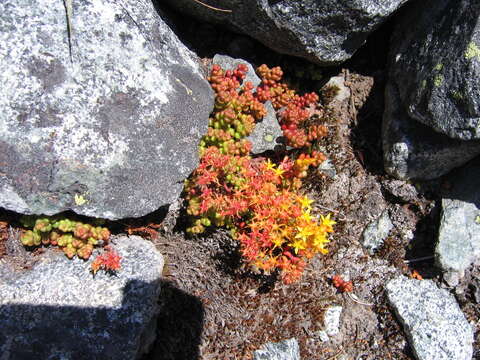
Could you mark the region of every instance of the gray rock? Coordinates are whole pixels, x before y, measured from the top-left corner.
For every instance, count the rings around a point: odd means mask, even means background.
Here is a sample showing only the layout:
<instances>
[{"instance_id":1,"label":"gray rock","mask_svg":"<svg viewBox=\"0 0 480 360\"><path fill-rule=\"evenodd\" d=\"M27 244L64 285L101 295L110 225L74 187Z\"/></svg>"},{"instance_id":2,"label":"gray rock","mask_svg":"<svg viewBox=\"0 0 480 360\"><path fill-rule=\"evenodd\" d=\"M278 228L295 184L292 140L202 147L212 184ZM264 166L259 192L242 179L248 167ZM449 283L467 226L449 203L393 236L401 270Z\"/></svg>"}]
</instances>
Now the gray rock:
<instances>
[{"instance_id":1,"label":"gray rock","mask_svg":"<svg viewBox=\"0 0 480 360\"><path fill-rule=\"evenodd\" d=\"M135 236L114 239L114 248L122 257L120 270L114 275L99 271L94 277L90 271L91 260L86 262L80 259L68 260L62 253L52 252L32 269L25 272L15 273L8 278L0 279L0 352L4 360L25 359L64 359L69 360L112 359L135 359L147 351L155 337L156 315L159 309L157 303L161 288L160 282L164 261L152 243Z\"/></svg>"},{"instance_id":2,"label":"gray rock","mask_svg":"<svg viewBox=\"0 0 480 360\"><path fill-rule=\"evenodd\" d=\"M337 175L336 169L334 165L330 160L331 159L327 159L321 163L317 168L319 171L327 176L332 179L335 179Z\"/></svg>"},{"instance_id":3,"label":"gray rock","mask_svg":"<svg viewBox=\"0 0 480 360\"><path fill-rule=\"evenodd\" d=\"M390 79L398 86L401 102L412 118L452 138L465 140L480 139L480 88L478 84L480 73L480 24L478 20L480 13L480 3L467 0L452 1L448 0L415 1L409 11L405 11L396 28L392 41L393 47L390 56Z\"/></svg>"},{"instance_id":4,"label":"gray rock","mask_svg":"<svg viewBox=\"0 0 480 360\"><path fill-rule=\"evenodd\" d=\"M394 227L389 217L388 211L386 209L375 221L367 225L362 235L362 245L368 250L370 254L374 254L375 250L382 246L383 242L387 237L390 231Z\"/></svg>"},{"instance_id":5,"label":"gray rock","mask_svg":"<svg viewBox=\"0 0 480 360\"><path fill-rule=\"evenodd\" d=\"M276 116L276 113L270 101L265 103L267 114L260 122L256 123L254 131L247 138L252 144L251 154L259 154L268 151L274 151L285 146L282 144L283 134Z\"/></svg>"},{"instance_id":6,"label":"gray rock","mask_svg":"<svg viewBox=\"0 0 480 360\"><path fill-rule=\"evenodd\" d=\"M166 0L168 4L180 11L204 21L224 24L234 31L245 34L258 40L275 51L285 54L301 57L323 65L331 65L340 63L350 58L365 41L369 34L383 22L407 0L365 0L349 1L325 0L321 1L315 0L291 0L277 1L255 0L226 0L214 5L232 12L215 11L191 0Z\"/></svg>"},{"instance_id":7,"label":"gray rock","mask_svg":"<svg viewBox=\"0 0 480 360\"><path fill-rule=\"evenodd\" d=\"M248 70L245 77L244 82L250 81L255 87L260 84L261 80L256 74L255 70L251 64L245 60L241 59L235 59L229 56L216 54L212 60L212 64L216 64L220 66L223 70L231 70L235 69L238 65L243 64L247 65Z\"/></svg>"},{"instance_id":8,"label":"gray rock","mask_svg":"<svg viewBox=\"0 0 480 360\"><path fill-rule=\"evenodd\" d=\"M410 118L401 103L397 86L391 82L386 85L385 100L385 110L383 120L382 138L385 170L391 175L399 179L420 179L427 180L436 178L445 174L455 168L480 155L480 141L464 141L450 138L433 130L417 121Z\"/></svg>"},{"instance_id":9,"label":"gray rock","mask_svg":"<svg viewBox=\"0 0 480 360\"><path fill-rule=\"evenodd\" d=\"M340 333L340 320L341 314L343 309L342 306L331 306L325 311L323 321L324 319L324 330L328 336L334 336Z\"/></svg>"},{"instance_id":10,"label":"gray rock","mask_svg":"<svg viewBox=\"0 0 480 360\"><path fill-rule=\"evenodd\" d=\"M418 193L416 188L411 184L404 181L398 180L394 180L386 179L382 181L382 184L387 191L392 195L401 200L405 202L410 202L418 198Z\"/></svg>"},{"instance_id":11,"label":"gray rock","mask_svg":"<svg viewBox=\"0 0 480 360\"><path fill-rule=\"evenodd\" d=\"M252 143L251 154L259 154L268 151L273 151L282 146L281 144L283 135L283 133L277 119L275 110L270 102L266 102L265 105L267 112L266 116L260 122L256 123L254 131L246 138ZM250 81L255 87L260 84L261 80L256 74L251 64L244 60L240 59L234 59L228 56L220 55L215 55L211 63L220 65L225 70L232 70L240 64L246 64L248 68L247 76L243 82Z\"/></svg>"},{"instance_id":12,"label":"gray rock","mask_svg":"<svg viewBox=\"0 0 480 360\"><path fill-rule=\"evenodd\" d=\"M460 170L455 173L454 178L453 187L448 197L442 199L442 209L438 237L438 241L435 251L435 259L438 266L444 271L446 276L449 280L450 285L455 286L464 275L466 269L473 264L480 262L480 192L478 180L480 177L480 159L468 164Z\"/></svg>"},{"instance_id":13,"label":"gray rock","mask_svg":"<svg viewBox=\"0 0 480 360\"><path fill-rule=\"evenodd\" d=\"M127 0L121 4L104 0L92 2L73 1L72 34L72 53L70 58L65 8L62 2L22 0L0 1L0 24L3 41L0 41L0 138L0 206L21 213L50 215L69 209L84 215L114 219L142 216L174 201L182 190L183 180L198 164L197 146L208 125L208 117L213 105L213 93L200 70L196 56L184 47L147 0Z\"/></svg>"},{"instance_id":14,"label":"gray rock","mask_svg":"<svg viewBox=\"0 0 480 360\"><path fill-rule=\"evenodd\" d=\"M471 360L473 351L473 330L460 309L454 297L444 289L440 289L430 280L416 280L400 276L388 282L386 289L388 299L403 326L415 356L419 360Z\"/></svg>"},{"instance_id":15,"label":"gray rock","mask_svg":"<svg viewBox=\"0 0 480 360\"><path fill-rule=\"evenodd\" d=\"M268 343L258 350L254 351L254 360L300 360L300 352L298 343L296 339L292 338L276 343Z\"/></svg>"}]
</instances>

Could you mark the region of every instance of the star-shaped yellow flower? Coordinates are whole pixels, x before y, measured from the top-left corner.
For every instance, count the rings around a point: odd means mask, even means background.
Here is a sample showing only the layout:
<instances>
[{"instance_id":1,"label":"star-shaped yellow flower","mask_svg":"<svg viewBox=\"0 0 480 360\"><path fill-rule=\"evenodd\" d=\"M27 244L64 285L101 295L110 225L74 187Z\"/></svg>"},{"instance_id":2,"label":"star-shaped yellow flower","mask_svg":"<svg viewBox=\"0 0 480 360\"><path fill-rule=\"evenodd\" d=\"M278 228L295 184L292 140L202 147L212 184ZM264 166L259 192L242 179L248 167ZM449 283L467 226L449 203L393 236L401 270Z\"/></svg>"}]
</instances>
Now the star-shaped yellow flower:
<instances>
[{"instance_id":1,"label":"star-shaped yellow flower","mask_svg":"<svg viewBox=\"0 0 480 360\"><path fill-rule=\"evenodd\" d=\"M323 225L326 227L328 233L329 232L333 232L333 225L334 225L337 223L331 219L330 220L330 215L332 214L328 214L328 215L324 217L325 216L320 215L322 224Z\"/></svg>"},{"instance_id":2,"label":"star-shaped yellow flower","mask_svg":"<svg viewBox=\"0 0 480 360\"><path fill-rule=\"evenodd\" d=\"M326 249L324 249L324 244L328 243L330 241L326 238L325 233L317 232L319 233L316 233L314 238L313 241L313 246L317 252L318 251L324 253L325 250L326 252Z\"/></svg>"},{"instance_id":3,"label":"star-shaped yellow flower","mask_svg":"<svg viewBox=\"0 0 480 360\"><path fill-rule=\"evenodd\" d=\"M267 160L265 164L265 169L267 170L271 170L275 171L275 167L276 165L269 160L271 159L267 159Z\"/></svg>"},{"instance_id":4,"label":"star-shaped yellow flower","mask_svg":"<svg viewBox=\"0 0 480 360\"><path fill-rule=\"evenodd\" d=\"M304 250L306 247L305 241L301 239L295 239L290 245L294 250L295 254L298 254L299 249L300 250Z\"/></svg>"},{"instance_id":5,"label":"star-shaped yellow flower","mask_svg":"<svg viewBox=\"0 0 480 360\"><path fill-rule=\"evenodd\" d=\"M302 208L305 208L309 210L311 209L311 205L314 201L310 199L306 196L299 198L299 201L302 206Z\"/></svg>"},{"instance_id":6,"label":"star-shaped yellow flower","mask_svg":"<svg viewBox=\"0 0 480 360\"><path fill-rule=\"evenodd\" d=\"M285 171L283 169L279 168L275 169L273 169L273 170L277 176L282 177L282 175Z\"/></svg>"},{"instance_id":7,"label":"star-shaped yellow flower","mask_svg":"<svg viewBox=\"0 0 480 360\"><path fill-rule=\"evenodd\" d=\"M284 240L281 236L277 236L272 239L272 243L274 244L274 250L277 247L281 248L281 247L285 241Z\"/></svg>"},{"instance_id":8,"label":"star-shaped yellow flower","mask_svg":"<svg viewBox=\"0 0 480 360\"><path fill-rule=\"evenodd\" d=\"M299 238L303 240L307 240L309 236L313 235L315 232L314 227L310 226L306 226L304 227L297 227L298 232L295 236L295 238Z\"/></svg>"},{"instance_id":9,"label":"star-shaped yellow flower","mask_svg":"<svg viewBox=\"0 0 480 360\"><path fill-rule=\"evenodd\" d=\"M305 222L310 222L314 219L313 218L310 213L310 212L309 208L308 210L304 211L300 217L301 219L307 221Z\"/></svg>"}]
</instances>

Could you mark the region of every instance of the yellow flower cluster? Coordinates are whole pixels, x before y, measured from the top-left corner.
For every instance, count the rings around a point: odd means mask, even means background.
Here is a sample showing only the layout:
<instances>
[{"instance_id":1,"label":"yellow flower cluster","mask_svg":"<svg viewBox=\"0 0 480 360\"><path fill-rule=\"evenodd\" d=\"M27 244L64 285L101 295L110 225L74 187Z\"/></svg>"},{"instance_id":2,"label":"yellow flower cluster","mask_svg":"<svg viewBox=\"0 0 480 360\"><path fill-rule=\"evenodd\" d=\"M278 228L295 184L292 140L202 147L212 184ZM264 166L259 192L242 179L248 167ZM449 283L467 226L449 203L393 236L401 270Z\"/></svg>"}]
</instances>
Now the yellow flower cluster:
<instances>
[{"instance_id":1,"label":"yellow flower cluster","mask_svg":"<svg viewBox=\"0 0 480 360\"><path fill-rule=\"evenodd\" d=\"M329 250L325 249L325 244L329 242L327 234L333 232L333 226L337 223L330 218L330 213L326 216L320 215L320 221L317 221L311 214L311 205L314 201L305 196L298 199L302 209L302 214L296 220L296 233L289 244L296 254L302 249L307 257L311 257L316 253L326 254Z\"/></svg>"}]
</instances>

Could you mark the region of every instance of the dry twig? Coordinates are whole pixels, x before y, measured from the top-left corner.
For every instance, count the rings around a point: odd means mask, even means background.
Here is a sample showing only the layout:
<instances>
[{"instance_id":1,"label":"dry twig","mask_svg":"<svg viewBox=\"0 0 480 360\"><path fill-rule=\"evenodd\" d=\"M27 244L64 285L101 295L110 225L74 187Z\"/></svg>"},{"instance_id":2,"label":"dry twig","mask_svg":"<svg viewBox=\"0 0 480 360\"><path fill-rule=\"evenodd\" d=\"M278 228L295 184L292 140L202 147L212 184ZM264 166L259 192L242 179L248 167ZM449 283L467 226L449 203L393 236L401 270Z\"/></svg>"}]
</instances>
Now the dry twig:
<instances>
[{"instance_id":1,"label":"dry twig","mask_svg":"<svg viewBox=\"0 0 480 360\"><path fill-rule=\"evenodd\" d=\"M202 2L203 1L197 0L193 0L196 2L206 7L216 11L225 12L231 13L232 11L233 10L222 9L211 6Z\"/></svg>"}]
</instances>

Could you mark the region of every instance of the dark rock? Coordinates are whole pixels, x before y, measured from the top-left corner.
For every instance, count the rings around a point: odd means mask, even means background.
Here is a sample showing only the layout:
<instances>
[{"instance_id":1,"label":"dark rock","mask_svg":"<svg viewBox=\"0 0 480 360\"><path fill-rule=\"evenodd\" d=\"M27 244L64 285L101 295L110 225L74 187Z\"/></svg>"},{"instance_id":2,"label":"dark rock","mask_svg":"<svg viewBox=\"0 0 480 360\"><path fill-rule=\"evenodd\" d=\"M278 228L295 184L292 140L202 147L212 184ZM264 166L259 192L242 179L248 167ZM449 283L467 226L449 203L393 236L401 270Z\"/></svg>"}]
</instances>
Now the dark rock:
<instances>
[{"instance_id":1,"label":"dark rock","mask_svg":"<svg viewBox=\"0 0 480 360\"><path fill-rule=\"evenodd\" d=\"M390 83L386 85L385 100L385 111L383 119L383 135L384 167L387 172L398 179L433 179L445 174L457 167L472 159L480 154L480 141L464 141L456 139L452 139L445 135L437 132L423 124L410 118L401 103L397 85Z\"/></svg>"},{"instance_id":2,"label":"dark rock","mask_svg":"<svg viewBox=\"0 0 480 360\"><path fill-rule=\"evenodd\" d=\"M480 88L478 80L480 73L480 24L478 20L480 13L480 2L467 0L450 1L446 0L413 1L413 6L406 11L397 25L392 41L392 50L390 56L390 79L398 88L402 106L412 118L451 138L467 140L480 139Z\"/></svg>"},{"instance_id":3,"label":"dark rock","mask_svg":"<svg viewBox=\"0 0 480 360\"><path fill-rule=\"evenodd\" d=\"M20 213L49 215L69 209L84 215L114 219L142 216L174 201L182 190L184 180L198 163L197 146L200 137L206 132L208 115L213 107L213 93L204 78L196 57L181 44L154 9L150 0L129 0L120 4L104 0L93 2L73 1L72 36L72 53L70 57L65 9L62 2L41 6L34 1L0 1L0 20L4 41L0 42L0 80L2 84L0 91L0 206Z\"/></svg>"},{"instance_id":4,"label":"dark rock","mask_svg":"<svg viewBox=\"0 0 480 360\"><path fill-rule=\"evenodd\" d=\"M164 263L163 258L152 243L136 236L118 238L113 241L115 250L122 256L121 269L114 275L99 271L94 277L90 270L91 259L86 262L77 258L70 260L61 253L51 251L44 255L42 261L30 270L22 272L10 272L9 278L0 278L0 353L7 359L73 359L77 360L104 359L133 360L146 352L155 339L156 315L159 311L157 303L161 288L160 281ZM7 264L0 262L0 268Z\"/></svg>"},{"instance_id":5,"label":"dark rock","mask_svg":"<svg viewBox=\"0 0 480 360\"><path fill-rule=\"evenodd\" d=\"M168 4L181 12L186 13L203 21L226 25L232 30L249 36L258 40L275 51L285 54L301 57L322 65L331 65L338 64L350 58L365 41L369 34L383 22L407 0L375 0L347 1L341 2L334 0L307 0L301 1L293 0L277 1L255 0L228 0L214 5L230 12L214 10L199 3L191 0L166 0Z\"/></svg>"},{"instance_id":6,"label":"dark rock","mask_svg":"<svg viewBox=\"0 0 480 360\"><path fill-rule=\"evenodd\" d=\"M460 309L454 297L444 289L439 289L432 280L420 280L410 279L400 276L387 283L386 290L388 299L404 328L415 356L419 360L472 360L473 346L473 329Z\"/></svg>"},{"instance_id":7,"label":"dark rock","mask_svg":"<svg viewBox=\"0 0 480 360\"><path fill-rule=\"evenodd\" d=\"M236 36L230 43L228 46L228 53L235 57L240 57L244 56L246 57L250 57L254 55L255 45L253 41L249 38L245 36Z\"/></svg>"},{"instance_id":8,"label":"dark rock","mask_svg":"<svg viewBox=\"0 0 480 360\"><path fill-rule=\"evenodd\" d=\"M451 286L457 285L459 280L463 277L467 268L473 264L480 262L480 192L478 179L480 178L480 159L468 164L460 170L455 173L455 178L451 192L442 201L442 209L439 229L438 234L438 241L435 251L435 259L437 264L445 273L445 277Z\"/></svg>"}]
</instances>

